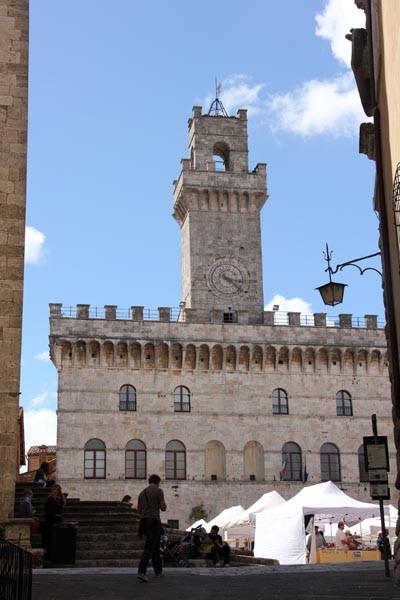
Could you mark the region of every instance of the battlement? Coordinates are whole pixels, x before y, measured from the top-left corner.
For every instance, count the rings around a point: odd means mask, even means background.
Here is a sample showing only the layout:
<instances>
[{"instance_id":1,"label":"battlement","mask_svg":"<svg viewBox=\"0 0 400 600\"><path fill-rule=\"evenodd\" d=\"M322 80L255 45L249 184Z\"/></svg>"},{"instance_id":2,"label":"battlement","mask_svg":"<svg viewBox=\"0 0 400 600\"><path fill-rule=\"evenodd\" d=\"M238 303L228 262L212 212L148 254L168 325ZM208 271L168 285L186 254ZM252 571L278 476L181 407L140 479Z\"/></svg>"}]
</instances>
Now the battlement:
<instances>
[{"instance_id":1,"label":"battlement","mask_svg":"<svg viewBox=\"0 0 400 600\"><path fill-rule=\"evenodd\" d=\"M74 306L65 306L61 303L50 303L50 319L116 320L142 322L146 321L168 323L186 323L190 324L203 323L232 325L249 324L240 320L224 321L224 311L216 310L210 311L208 321L198 321L196 318L198 310L181 307L158 307L158 309L147 308L143 306L132 306L128 308L120 308L116 305L104 305L104 307L93 307L88 304L78 304ZM299 312L269 311L263 311L263 321L258 325L300 327L361 329L380 330L384 329L385 321L377 316L369 314L362 317L356 317L351 314L343 313L336 316L332 316L325 313L303 314Z\"/></svg>"}]
</instances>

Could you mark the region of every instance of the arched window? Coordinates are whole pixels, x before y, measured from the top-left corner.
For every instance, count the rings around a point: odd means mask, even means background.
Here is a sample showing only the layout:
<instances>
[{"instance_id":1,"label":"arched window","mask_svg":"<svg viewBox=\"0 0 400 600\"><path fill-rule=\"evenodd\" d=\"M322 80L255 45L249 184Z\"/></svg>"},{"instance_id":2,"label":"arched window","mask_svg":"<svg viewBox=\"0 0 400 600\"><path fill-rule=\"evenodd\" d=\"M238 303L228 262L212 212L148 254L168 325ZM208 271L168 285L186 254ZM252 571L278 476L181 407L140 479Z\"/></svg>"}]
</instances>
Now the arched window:
<instances>
[{"instance_id":1,"label":"arched window","mask_svg":"<svg viewBox=\"0 0 400 600\"><path fill-rule=\"evenodd\" d=\"M84 451L84 478L105 478L106 474L106 446L100 439L91 439L85 444Z\"/></svg>"},{"instance_id":2,"label":"arched window","mask_svg":"<svg viewBox=\"0 0 400 600\"><path fill-rule=\"evenodd\" d=\"M336 402L337 416L353 416L352 403L351 395L347 392L341 389L336 395Z\"/></svg>"},{"instance_id":3,"label":"arched window","mask_svg":"<svg viewBox=\"0 0 400 600\"><path fill-rule=\"evenodd\" d=\"M130 385L122 385L119 391L119 411L136 411L136 390L134 386Z\"/></svg>"},{"instance_id":4,"label":"arched window","mask_svg":"<svg viewBox=\"0 0 400 600\"><path fill-rule=\"evenodd\" d=\"M166 448L165 463L165 473L166 479L173 480L182 480L186 479L186 450L184 444L177 440L168 441Z\"/></svg>"},{"instance_id":5,"label":"arched window","mask_svg":"<svg viewBox=\"0 0 400 600\"><path fill-rule=\"evenodd\" d=\"M215 165L215 171L227 171L230 169L229 160L229 148L227 144L223 142L219 142L214 145L213 150L213 158Z\"/></svg>"},{"instance_id":6,"label":"arched window","mask_svg":"<svg viewBox=\"0 0 400 600\"><path fill-rule=\"evenodd\" d=\"M125 457L125 477L135 479L146 479L146 446L142 441L135 439L129 441L126 446Z\"/></svg>"},{"instance_id":7,"label":"arched window","mask_svg":"<svg viewBox=\"0 0 400 600\"><path fill-rule=\"evenodd\" d=\"M191 407L190 402L191 395L189 389L184 386L180 385L175 388L174 393L174 412L190 412Z\"/></svg>"},{"instance_id":8,"label":"arched window","mask_svg":"<svg viewBox=\"0 0 400 600\"><path fill-rule=\"evenodd\" d=\"M264 452L263 446L258 441L250 441L245 444L243 452L244 466L244 479L252 481L261 481L265 479Z\"/></svg>"},{"instance_id":9,"label":"arched window","mask_svg":"<svg viewBox=\"0 0 400 600\"><path fill-rule=\"evenodd\" d=\"M282 448L282 465L280 471L280 476L282 480L289 481L302 481L302 459L301 448L297 443L291 442L286 442Z\"/></svg>"},{"instance_id":10,"label":"arched window","mask_svg":"<svg viewBox=\"0 0 400 600\"><path fill-rule=\"evenodd\" d=\"M358 451L358 455L359 477L359 481L362 482L367 482L369 481L368 472L366 469L365 460L364 450L364 446L363 444L359 447Z\"/></svg>"},{"instance_id":11,"label":"arched window","mask_svg":"<svg viewBox=\"0 0 400 600\"><path fill-rule=\"evenodd\" d=\"M220 441L210 441L206 444L205 457L205 475L207 480L224 480L226 477L226 468L225 447Z\"/></svg>"},{"instance_id":12,"label":"arched window","mask_svg":"<svg viewBox=\"0 0 400 600\"><path fill-rule=\"evenodd\" d=\"M321 481L341 481L340 456L339 449L334 444L330 443L326 443L321 446L320 453L321 475Z\"/></svg>"},{"instance_id":13,"label":"arched window","mask_svg":"<svg viewBox=\"0 0 400 600\"><path fill-rule=\"evenodd\" d=\"M272 391L272 404L273 414L289 414L288 405L288 399L287 392L284 390L279 388Z\"/></svg>"}]
</instances>

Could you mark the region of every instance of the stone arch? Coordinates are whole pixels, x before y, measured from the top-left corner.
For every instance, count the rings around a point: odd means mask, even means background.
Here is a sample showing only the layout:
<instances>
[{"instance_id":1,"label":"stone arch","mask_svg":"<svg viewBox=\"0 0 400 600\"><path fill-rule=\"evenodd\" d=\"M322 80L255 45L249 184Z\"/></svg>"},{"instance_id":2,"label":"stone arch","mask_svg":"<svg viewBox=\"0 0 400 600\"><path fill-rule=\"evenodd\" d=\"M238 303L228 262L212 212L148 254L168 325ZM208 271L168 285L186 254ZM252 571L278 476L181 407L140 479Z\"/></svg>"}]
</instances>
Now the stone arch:
<instances>
[{"instance_id":1,"label":"stone arch","mask_svg":"<svg viewBox=\"0 0 400 600\"><path fill-rule=\"evenodd\" d=\"M229 345L226 349L225 363L225 367L227 371L235 371L236 369L236 350L235 346L231 345Z\"/></svg>"},{"instance_id":2,"label":"stone arch","mask_svg":"<svg viewBox=\"0 0 400 600\"><path fill-rule=\"evenodd\" d=\"M275 370L276 366L276 351L275 347L271 346L268 346L266 350L265 365L266 370L270 372Z\"/></svg>"},{"instance_id":3,"label":"stone arch","mask_svg":"<svg viewBox=\"0 0 400 600\"><path fill-rule=\"evenodd\" d=\"M213 150L213 160L215 156L217 159L217 163L215 166L215 170L222 171L230 171L230 149L227 143L222 141L214 143Z\"/></svg>"},{"instance_id":4,"label":"stone arch","mask_svg":"<svg viewBox=\"0 0 400 600\"><path fill-rule=\"evenodd\" d=\"M359 349L357 353L356 358L356 371L361 374L366 373L368 361L368 354L367 350L363 349Z\"/></svg>"},{"instance_id":5,"label":"stone arch","mask_svg":"<svg viewBox=\"0 0 400 600\"><path fill-rule=\"evenodd\" d=\"M224 212L228 211L229 205L229 196L228 192L225 190L220 193L219 202L219 210Z\"/></svg>"},{"instance_id":6,"label":"stone arch","mask_svg":"<svg viewBox=\"0 0 400 600\"><path fill-rule=\"evenodd\" d=\"M155 348L153 343L150 342L145 344L144 348L143 357L143 364L144 368L151 368L151 369L155 367Z\"/></svg>"},{"instance_id":7,"label":"stone arch","mask_svg":"<svg viewBox=\"0 0 400 600\"><path fill-rule=\"evenodd\" d=\"M285 370L289 369L289 352L288 348L285 346L280 348L278 356L278 369Z\"/></svg>"},{"instance_id":8,"label":"stone arch","mask_svg":"<svg viewBox=\"0 0 400 600\"><path fill-rule=\"evenodd\" d=\"M203 190L200 197L200 209L203 210L208 210L209 208L209 194L208 190Z\"/></svg>"},{"instance_id":9,"label":"stone arch","mask_svg":"<svg viewBox=\"0 0 400 600\"><path fill-rule=\"evenodd\" d=\"M231 192L229 195L229 210L232 212L238 212L239 201L239 197L237 192Z\"/></svg>"},{"instance_id":10,"label":"stone arch","mask_svg":"<svg viewBox=\"0 0 400 600\"><path fill-rule=\"evenodd\" d=\"M215 370L221 370L222 368L223 354L222 347L219 345L214 345L212 349L211 355L211 359L212 369Z\"/></svg>"},{"instance_id":11,"label":"stone arch","mask_svg":"<svg viewBox=\"0 0 400 600\"><path fill-rule=\"evenodd\" d=\"M84 367L86 364L86 344L83 340L79 340L75 345L74 365L77 366Z\"/></svg>"},{"instance_id":12,"label":"stone arch","mask_svg":"<svg viewBox=\"0 0 400 600\"><path fill-rule=\"evenodd\" d=\"M333 348L330 354L330 372L333 374L337 373L338 375L341 371L342 363L342 354L340 349L338 348Z\"/></svg>"},{"instance_id":13,"label":"stone arch","mask_svg":"<svg viewBox=\"0 0 400 600\"><path fill-rule=\"evenodd\" d=\"M100 345L98 341L94 340L93 340L89 343L88 354L88 362L93 366L99 366L100 364Z\"/></svg>"},{"instance_id":14,"label":"stone arch","mask_svg":"<svg viewBox=\"0 0 400 600\"><path fill-rule=\"evenodd\" d=\"M199 368L204 370L208 370L209 368L210 354L209 348L206 344L202 344L200 347L199 354Z\"/></svg>"},{"instance_id":15,"label":"stone arch","mask_svg":"<svg viewBox=\"0 0 400 600\"><path fill-rule=\"evenodd\" d=\"M354 351L350 349L346 349L344 353L343 362L343 371L349 373L354 373Z\"/></svg>"},{"instance_id":16,"label":"stone arch","mask_svg":"<svg viewBox=\"0 0 400 600\"><path fill-rule=\"evenodd\" d=\"M244 479L248 481L249 480L263 481L265 477L264 448L258 441L250 441L245 444L243 452L244 464Z\"/></svg>"},{"instance_id":17,"label":"stone arch","mask_svg":"<svg viewBox=\"0 0 400 600\"><path fill-rule=\"evenodd\" d=\"M249 351L249 347L247 346L241 346L239 350L239 362L238 366L240 371L248 371L249 369L250 358Z\"/></svg>"},{"instance_id":18,"label":"stone arch","mask_svg":"<svg viewBox=\"0 0 400 600\"><path fill-rule=\"evenodd\" d=\"M135 342L131 344L130 349L131 363L131 367L134 369L140 369L141 367L141 345L137 342Z\"/></svg>"},{"instance_id":19,"label":"stone arch","mask_svg":"<svg viewBox=\"0 0 400 600\"><path fill-rule=\"evenodd\" d=\"M192 344L188 344L185 349L185 368L190 370L194 370L196 367L196 347Z\"/></svg>"},{"instance_id":20,"label":"stone arch","mask_svg":"<svg viewBox=\"0 0 400 600\"><path fill-rule=\"evenodd\" d=\"M110 341L105 341L102 347L103 360L102 361L103 364L108 367L112 367L114 364L114 346L112 342Z\"/></svg>"},{"instance_id":21,"label":"stone arch","mask_svg":"<svg viewBox=\"0 0 400 600\"><path fill-rule=\"evenodd\" d=\"M299 347L295 347L292 351L291 356L291 369L294 371L300 371L302 370L303 358L302 351Z\"/></svg>"},{"instance_id":22,"label":"stone arch","mask_svg":"<svg viewBox=\"0 0 400 600\"><path fill-rule=\"evenodd\" d=\"M61 344L61 365L64 366L70 366L72 363L72 346L70 342L68 341L62 341Z\"/></svg>"},{"instance_id":23,"label":"stone arch","mask_svg":"<svg viewBox=\"0 0 400 600\"><path fill-rule=\"evenodd\" d=\"M251 366L252 370L256 371L260 371L262 370L263 362L263 351L260 345L255 345L252 350L251 362Z\"/></svg>"},{"instance_id":24,"label":"stone arch","mask_svg":"<svg viewBox=\"0 0 400 600\"><path fill-rule=\"evenodd\" d=\"M161 342L157 347L157 366L161 369L168 369L169 361L169 349L168 344L164 343L166 342Z\"/></svg>"},{"instance_id":25,"label":"stone arch","mask_svg":"<svg viewBox=\"0 0 400 600\"><path fill-rule=\"evenodd\" d=\"M127 367L128 361L128 348L126 343L124 342L118 342L117 346L116 347L116 351L115 362L117 367Z\"/></svg>"},{"instance_id":26,"label":"stone arch","mask_svg":"<svg viewBox=\"0 0 400 600\"><path fill-rule=\"evenodd\" d=\"M219 191L217 190L211 190L210 193L210 210L213 211L218 211L219 209Z\"/></svg>"},{"instance_id":27,"label":"stone arch","mask_svg":"<svg viewBox=\"0 0 400 600\"><path fill-rule=\"evenodd\" d=\"M182 345L178 343L176 343L172 345L171 349L170 360L170 364L171 368L176 369L182 369L182 357L183 353L182 349Z\"/></svg>"},{"instance_id":28,"label":"stone arch","mask_svg":"<svg viewBox=\"0 0 400 600\"><path fill-rule=\"evenodd\" d=\"M380 351L375 349L371 352L370 357L369 366L369 370L371 374L379 374L381 371L381 362L382 356Z\"/></svg>"},{"instance_id":29,"label":"stone arch","mask_svg":"<svg viewBox=\"0 0 400 600\"><path fill-rule=\"evenodd\" d=\"M315 350L312 348L306 348L305 352L304 353L304 368L305 372L313 372L315 369Z\"/></svg>"},{"instance_id":30,"label":"stone arch","mask_svg":"<svg viewBox=\"0 0 400 600\"><path fill-rule=\"evenodd\" d=\"M240 195L240 212L247 212L249 208L249 196L247 192L245 192Z\"/></svg>"},{"instance_id":31,"label":"stone arch","mask_svg":"<svg viewBox=\"0 0 400 600\"><path fill-rule=\"evenodd\" d=\"M226 480L226 457L224 445L218 441L214 440L209 442L206 444L205 455L205 476L206 480Z\"/></svg>"},{"instance_id":32,"label":"stone arch","mask_svg":"<svg viewBox=\"0 0 400 600\"><path fill-rule=\"evenodd\" d=\"M324 348L320 348L318 352L318 369L322 371L327 371L328 367L328 354L326 349Z\"/></svg>"}]
</instances>

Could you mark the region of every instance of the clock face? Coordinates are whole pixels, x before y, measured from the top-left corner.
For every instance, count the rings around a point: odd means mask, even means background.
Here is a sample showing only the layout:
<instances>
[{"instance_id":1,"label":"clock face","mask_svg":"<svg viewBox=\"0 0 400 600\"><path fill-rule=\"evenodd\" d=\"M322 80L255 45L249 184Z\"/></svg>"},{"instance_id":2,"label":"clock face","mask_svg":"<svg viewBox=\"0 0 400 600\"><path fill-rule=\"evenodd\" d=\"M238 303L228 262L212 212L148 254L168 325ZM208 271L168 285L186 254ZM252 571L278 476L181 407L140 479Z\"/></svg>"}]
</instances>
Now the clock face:
<instances>
[{"instance_id":1,"label":"clock face","mask_svg":"<svg viewBox=\"0 0 400 600\"><path fill-rule=\"evenodd\" d=\"M211 268L208 275L208 281L210 289L215 292L225 295L232 295L242 292L247 286L247 277L244 268L235 261L227 260L219 260Z\"/></svg>"}]
</instances>

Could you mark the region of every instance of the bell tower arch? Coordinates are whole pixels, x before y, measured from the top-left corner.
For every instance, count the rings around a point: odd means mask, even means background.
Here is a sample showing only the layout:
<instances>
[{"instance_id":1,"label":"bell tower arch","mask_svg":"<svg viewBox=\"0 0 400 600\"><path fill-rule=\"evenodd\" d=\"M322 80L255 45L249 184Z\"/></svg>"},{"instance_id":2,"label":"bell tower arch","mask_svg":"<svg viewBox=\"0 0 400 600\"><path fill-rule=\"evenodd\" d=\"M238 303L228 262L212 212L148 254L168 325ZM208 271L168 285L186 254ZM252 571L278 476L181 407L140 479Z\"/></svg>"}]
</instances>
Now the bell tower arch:
<instances>
[{"instance_id":1,"label":"bell tower arch","mask_svg":"<svg viewBox=\"0 0 400 600\"><path fill-rule=\"evenodd\" d=\"M174 217L181 227L182 285L182 300L198 322L217 320L261 323L263 310L262 257L261 246L260 211L266 200L266 164L260 163L250 172L248 166L247 110L239 110L234 118L223 114L202 114L202 108L195 106L188 123L190 159L183 159L181 163L182 169L178 179L174 183Z\"/></svg>"}]
</instances>

